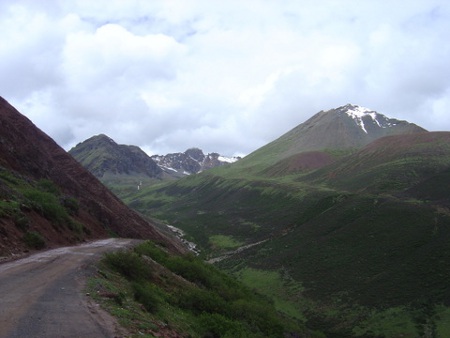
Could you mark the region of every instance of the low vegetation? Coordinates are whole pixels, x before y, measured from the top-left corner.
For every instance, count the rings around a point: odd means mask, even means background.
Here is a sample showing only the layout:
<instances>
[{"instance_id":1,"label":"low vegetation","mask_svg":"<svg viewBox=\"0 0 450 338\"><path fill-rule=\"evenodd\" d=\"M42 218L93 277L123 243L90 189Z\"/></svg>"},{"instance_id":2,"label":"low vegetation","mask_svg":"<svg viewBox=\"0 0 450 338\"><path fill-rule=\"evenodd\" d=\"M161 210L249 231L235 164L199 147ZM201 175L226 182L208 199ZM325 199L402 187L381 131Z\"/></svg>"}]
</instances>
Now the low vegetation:
<instances>
[{"instance_id":1,"label":"low vegetation","mask_svg":"<svg viewBox=\"0 0 450 338\"><path fill-rule=\"evenodd\" d=\"M62 194L59 189L52 181L45 179L35 181L0 167L0 217L12 220L20 233L22 233L22 239L28 248L35 249L43 249L46 245L46 240L44 235L39 233L39 229L35 229L33 222L31 220L33 212L38 214L43 218L49 221L57 231L66 229L77 237L81 237L86 230L81 223L77 222L74 218L78 213L79 206L78 202L75 198ZM9 236L6 232L3 236Z\"/></svg>"},{"instance_id":2,"label":"low vegetation","mask_svg":"<svg viewBox=\"0 0 450 338\"><path fill-rule=\"evenodd\" d=\"M299 321L281 314L269 299L253 291L228 275L192 255L182 256L173 256L151 242L147 241L131 250L121 251L107 254L99 266L98 274L89 281L89 293L96 299L102 302L111 313L117 316L121 324L136 336L157 336L176 332L178 336L191 337L298 337L307 334L311 337L322 337L320 333L308 332Z\"/></svg>"},{"instance_id":3,"label":"low vegetation","mask_svg":"<svg viewBox=\"0 0 450 338\"><path fill-rule=\"evenodd\" d=\"M245 284L269 297L278 311L302 321L310 330L318 330L332 337L365 336L446 336L450 291L447 286L450 273L446 266L450 260L450 204L448 196L450 157L448 142L435 143L433 138L440 141L440 135L433 135L432 140L419 138L416 146L405 143L396 148L383 141L362 151L334 154L336 161L319 169L294 172L279 170L278 165L259 157L257 163L250 158L232 166L219 168L174 182L154 186L123 197L128 204L143 213L158 218L185 231L189 239L198 244L203 259L215 258L216 266L233 274ZM266 175L264 168L277 167L279 175Z\"/></svg>"}]
</instances>

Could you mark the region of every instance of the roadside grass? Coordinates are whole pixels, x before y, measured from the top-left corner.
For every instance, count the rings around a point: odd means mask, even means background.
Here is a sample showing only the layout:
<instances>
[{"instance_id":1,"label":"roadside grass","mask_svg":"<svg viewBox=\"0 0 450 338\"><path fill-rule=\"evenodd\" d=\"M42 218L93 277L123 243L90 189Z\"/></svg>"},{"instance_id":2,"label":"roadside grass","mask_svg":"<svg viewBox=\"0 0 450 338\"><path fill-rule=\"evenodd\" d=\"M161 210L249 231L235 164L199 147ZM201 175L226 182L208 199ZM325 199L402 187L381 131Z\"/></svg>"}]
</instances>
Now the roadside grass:
<instances>
[{"instance_id":1,"label":"roadside grass","mask_svg":"<svg viewBox=\"0 0 450 338\"><path fill-rule=\"evenodd\" d=\"M192 255L182 256L172 256L151 242L147 241L131 250L125 250L107 254L98 266L98 273L89 280L87 292L108 311L118 317L119 323L131 332L133 337L142 336L151 337L171 332L179 335L197 337L282 337L286 334L304 335L307 331L300 321L279 313L270 301L242 284L230 276ZM318 333L311 337L321 337Z\"/></svg>"}]
</instances>

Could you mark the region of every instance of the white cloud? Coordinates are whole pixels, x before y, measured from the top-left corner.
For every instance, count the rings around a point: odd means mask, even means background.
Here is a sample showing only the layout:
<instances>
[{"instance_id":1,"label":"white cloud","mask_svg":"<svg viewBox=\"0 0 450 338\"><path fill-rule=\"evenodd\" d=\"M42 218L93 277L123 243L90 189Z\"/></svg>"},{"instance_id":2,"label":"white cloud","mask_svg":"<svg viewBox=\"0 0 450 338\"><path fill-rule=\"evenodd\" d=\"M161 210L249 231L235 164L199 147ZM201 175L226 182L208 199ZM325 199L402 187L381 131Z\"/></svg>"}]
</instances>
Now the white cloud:
<instances>
[{"instance_id":1,"label":"white cloud","mask_svg":"<svg viewBox=\"0 0 450 338\"><path fill-rule=\"evenodd\" d=\"M182 53L183 47L172 38L162 34L141 36L134 35L118 24L107 24L98 28L94 33L78 32L67 36L63 54L64 58L62 69L69 86L76 90L86 86L91 87L99 87L107 83L115 83L120 85L124 82L136 88L141 84L158 79L174 79L176 71L173 64L178 53Z\"/></svg>"},{"instance_id":2,"label":"white cloud","mask_svg":"<svg viewBox=\"0 0 450 338\"><path fill-rule=\"evenodd\" d=\"M388 1L322 0L246 1L156 0L65 1L59 0L40 1L20 0L13 3L0 1L0 28L3 33L0 48L0 93L66 149L95 134L105 133L120 143L135 144L155 153L182 151L193 146L229 155L249 152L279 136L319 111L351 102L377 110L390 116L409 120L430 129L450 129L450 120L446 116L450 86L450 47L446 41L450 25L450 4L443 0L410 0L407 4Z\"/></svg>"}]
</instances>

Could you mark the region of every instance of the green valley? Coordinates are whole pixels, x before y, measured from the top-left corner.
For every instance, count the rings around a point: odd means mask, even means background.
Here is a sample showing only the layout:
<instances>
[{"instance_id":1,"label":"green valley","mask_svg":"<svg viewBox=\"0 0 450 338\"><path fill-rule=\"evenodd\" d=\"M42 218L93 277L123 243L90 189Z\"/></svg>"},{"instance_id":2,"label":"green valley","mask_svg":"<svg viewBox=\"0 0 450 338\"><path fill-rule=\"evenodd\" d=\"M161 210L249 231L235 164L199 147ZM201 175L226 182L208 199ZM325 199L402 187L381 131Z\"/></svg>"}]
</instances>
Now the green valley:
<instances>
[{"instance_id":1,"label":"green valley","mask_svg":"<svg viewBox=\"0 0 450 338\"><path fill-rule=\"evenodd\" d=\"M139 189L115 190L126 204L153 220L174 226L184 231L186 240L196 243L200 251L200 257L243 282L248 288L268 296L278 312L300 323L307 330L331 337L414 337L418 336L445 337L448 330L450 289L447 285L450 275L450 199L448 193L450 186L450 132L428 132L417 126L372 112L361 113L361 107L348 105L326 112L320 112L304 123L237 162L179 179L144 185ZM360 120L353 120L356 113Z\"/></svg>"},{"instance_id":2,"label":"green valley","mask_svg":"<svg viewBox=\"0 0 450 338\"><path fill-rule=\"evenodd\" d=\"M143 213L184 229L189 239L198 244L205 259L219 258L226 251L235 251L214 263L239 278L250 287L264 293L273 299L278 310L303 321L309 329L323 332L328 336L419 336L428 332L442 337L447 329L450 272L447 268L450 258L450 201L447 193L450 186L450 133L421 133L382 138L357 151L344 152L333 161L317 169L293 171L283 175L271 175L271 169L284 162L264 164L263 158L244 158L241 162L169 183L153 186L123 197L129 205ZM237 243L250 246L243 250L236 250Z\"/></svg>"}]
</instances>

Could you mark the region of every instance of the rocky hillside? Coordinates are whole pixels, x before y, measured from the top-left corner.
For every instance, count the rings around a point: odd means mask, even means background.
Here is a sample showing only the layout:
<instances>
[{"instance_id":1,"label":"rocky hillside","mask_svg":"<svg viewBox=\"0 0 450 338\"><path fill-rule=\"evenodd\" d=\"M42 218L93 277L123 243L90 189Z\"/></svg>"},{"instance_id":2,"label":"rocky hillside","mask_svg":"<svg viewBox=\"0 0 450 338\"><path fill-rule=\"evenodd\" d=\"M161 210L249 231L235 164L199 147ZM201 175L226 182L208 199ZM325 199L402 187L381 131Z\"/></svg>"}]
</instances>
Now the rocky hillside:
<instances>
[{"instance_id":1,"label":"rocky hillside","mask_svg":"<svg viewBox=\"0 0 450 338\"><path fill-rule=\"evenodd\" d=\"M4 99L0 97L0 256L7 257L30 249L62 245L91 239L107 237L113 234L124 237L147 238L163 242L174 250L183 250L178 242L167 238L156 230L154 226L126 206L88 171L29 120L21 114Z\"/></svg>"},{"instance_id":2,"label":"rocky hillside","mask_svg":"<svg viewBox=\"0 0 450 338\"><path fill-rule=\"evenodd\" d=\"M87 169L103 182L107 184L117 185L123 182L130 182L130 179L134 178L132 186L137 186L141 181L148 182L149 179L154 180L174 179L201 172L205 170L231 163L241 159L237 157L228 158L215 153L204 154L203 151L197 148L191 148L182 153L172 153L165 155L157 155L149 156L137 146L129 145L122 145L118 144L108 136L101 134L92 137L78 144L68 152Z\"/></svg>"},{"instance_id":3,"label":"rocky hillside","mask_svg":"<svg viewBox=\"0 0 450 338\"><path fill-rule=\"evenodd\" d=\"M87 169L98 178L102 178L105 174L114 175L128 175L139 174L158 179L162 178L163 172L155 162L143 151L138 146L124 145L119 145L114 140L103 134L92 137L78 144L68 152Z\"/></svg>"}]
</instances>

